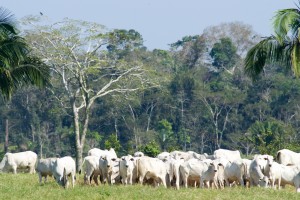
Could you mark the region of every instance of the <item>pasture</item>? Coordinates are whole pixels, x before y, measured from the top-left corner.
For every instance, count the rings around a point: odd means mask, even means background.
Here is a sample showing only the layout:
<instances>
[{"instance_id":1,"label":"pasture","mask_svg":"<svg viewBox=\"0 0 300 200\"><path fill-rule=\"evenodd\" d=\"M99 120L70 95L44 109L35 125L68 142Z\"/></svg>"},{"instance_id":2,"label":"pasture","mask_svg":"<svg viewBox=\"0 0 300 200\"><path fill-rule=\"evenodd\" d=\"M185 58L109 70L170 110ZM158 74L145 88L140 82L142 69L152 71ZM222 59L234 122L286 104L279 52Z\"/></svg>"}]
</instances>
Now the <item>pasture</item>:
<instances>
[{"instance_id":1,"label":"pasture","mask_svg":"<svg viewBox=\"0 0 300 200\"><path fill-rule=\"evenodd\" d=\"M35 175L21 173L16 175L3 173L4 174L0 174L0 199L10 200L11 199L28 199L32 200L49 199L62 200L71 199L84 199L88 200L97 199L123 199L129 200L134 199L139 200L143 199L147 200L160 199L160 200L165 199L171 200L172 199L207 199L211 200L214 199L219 200L224 199L259 200L263 199L280 200L286 199L290 200L295 199L300 199L300 194L296 194L294 187L290 187L280 190L257 188L244 188L240 187L230 188L225 188L224 190L191 188L176 190L172 188L168 188L166 189L162 187L155 188L151 186L147 186L135 185L131 186L115 185L112 186L108 185L102 185L98 186L94 185L89 186L83 184L83 175L77 175L76 185L74 189L70 188L65 190L56 183L53 178L50 177L47 183L40 185L38 182L38 174L33 174Z\"/></svg>"}]
</instances>

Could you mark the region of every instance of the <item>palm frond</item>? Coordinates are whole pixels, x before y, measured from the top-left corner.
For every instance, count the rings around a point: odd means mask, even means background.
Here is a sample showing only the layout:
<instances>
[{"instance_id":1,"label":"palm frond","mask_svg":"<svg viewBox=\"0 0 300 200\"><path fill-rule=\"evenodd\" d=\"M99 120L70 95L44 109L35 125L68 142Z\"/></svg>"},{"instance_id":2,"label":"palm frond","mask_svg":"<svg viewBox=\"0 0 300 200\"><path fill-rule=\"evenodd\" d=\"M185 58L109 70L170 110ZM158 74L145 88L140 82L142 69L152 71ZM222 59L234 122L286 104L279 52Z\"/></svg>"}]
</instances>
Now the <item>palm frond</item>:
<instances>
[{"instance_id":1,"label":"palm frond","mask_svg":"<svg viewBox=\"0 0 300 200\"><path fill-rule=\"evenodd\" d=\"M0 39L3 34L5 38L5 35L15 35L17 34L16 25L16 21L14 15L10 13L10 11L2 7L0 7Z\"/></svg>"},{"instance_id":2,"label":"palm frond","mask_svg":"<svg viewBox=\"0 0 300 200\"><path fill-rule=\"evenodd\" d=\"M244 62L245 66L245 73L253 79L257 78L259 74L263 71L263 69L267 63L276 62L281 62L283 61L281 55L284 49L284 46L280 45L280 44L273 35L270 37L266 38L261 41L249 50L247 54Z\"/></svg>"},{"instance_id":3,"label":"palm frond","mask_svg":"<svg viewBox=\"0 0 300 200\"><path fill-rule=\"evenodd\" d=\"M298 77L300 76L300 43L297 41L293 46L292 53L290 54L291 56L292 66L292 70L297 78Z\"/></svg>"},{"instance_id":4,"label":"palm frond","mask_svg":"<svg viewBox=\"0 0 300 200\"><path fill-rule=\"evenodd\" d=\"M273 27L277 40L282 43L283 41L287 39L288 34L291 29L291 24L295 22L295 20L299 19L300 16L299 11L298 9L284 9L277 11L277 12L273 19Z\"/></svg>"}]
</instances>

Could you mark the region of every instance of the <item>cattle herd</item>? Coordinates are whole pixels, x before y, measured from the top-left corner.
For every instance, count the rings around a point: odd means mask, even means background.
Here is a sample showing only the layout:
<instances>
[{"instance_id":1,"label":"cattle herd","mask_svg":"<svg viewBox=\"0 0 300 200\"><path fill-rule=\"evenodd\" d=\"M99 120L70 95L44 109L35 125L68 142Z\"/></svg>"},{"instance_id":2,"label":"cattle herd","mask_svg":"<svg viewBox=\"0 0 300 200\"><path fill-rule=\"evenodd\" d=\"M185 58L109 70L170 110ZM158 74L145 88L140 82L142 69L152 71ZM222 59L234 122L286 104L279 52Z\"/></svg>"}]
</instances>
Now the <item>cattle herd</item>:
<instances>
[{"instance_id":1,"label":"cattle herd","mask_svg":"<svg viewBox=\"0 0 300 200\"><path fill-rule=\"evenodd\" d=\"M281 188L288 184L294 186L297 192L300 192L300 154L287 149L279 150L275 158L270 155L256 155L251 159L242 159L239 151L235 151L223 149L215 150L213 155L201 154L191 151L186 152L178 151L160 153L156 158L146 156L141 152L137 152L133 155L129 155L118 158L114 150L115 149L105 150L94 148L88 151L88 155L84 159L79 173L84 172L84 183L89 185L93 181L98 185L99 183L118 184L151 184L155 186L162 185L165 187L173 187L177 189L181 187L220 188L236 186L255 187L253 186L264 187ZM17 170L24 168L28 169L29 173L38 173L40 183L46 182L48 176L53 176L57 183L63 187L68 188L70 178L73 188L76 180L76 167L74 159L70 157L38 159L37 154L31 151L15 153L6 153L3 158L0 164L0 171L17 173Z\"/></svg>"}]
</instances>

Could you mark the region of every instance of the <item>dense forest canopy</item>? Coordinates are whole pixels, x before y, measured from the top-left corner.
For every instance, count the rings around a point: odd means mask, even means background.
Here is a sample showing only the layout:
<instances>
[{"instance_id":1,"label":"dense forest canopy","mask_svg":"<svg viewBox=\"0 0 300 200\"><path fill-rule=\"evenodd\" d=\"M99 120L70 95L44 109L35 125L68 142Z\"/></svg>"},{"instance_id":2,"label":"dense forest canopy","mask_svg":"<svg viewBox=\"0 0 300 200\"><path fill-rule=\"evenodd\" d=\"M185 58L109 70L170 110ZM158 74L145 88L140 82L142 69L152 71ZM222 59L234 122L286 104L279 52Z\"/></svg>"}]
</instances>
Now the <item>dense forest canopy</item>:
<instances>
[{"instance_id":1,"label":"dense forest canopy","mask_svg":"<svg viewBox=\"0 0 300 200\"><path fill-rule=\"evenodd\" d=\"M95 147L102 148L115 148L119 156L138 151L153 153L175 150L191 150L202 153L211 153L217 148L237 149L246 155L257 153L266 153L273 154L280 148L288 148L292 150L300 151L299 143L300 95L300 81L291 72L286 70L287 66L277 63L270 63L266 66L262 75L254 82L244 74L244 56L254 45L262 40L249 25L239 22L225 23L208 28L198 35L185 36L171 44L169 50L149 50L143 46L143 37L135 30L125 30L121 29L109 30L100 24L68 19L50 24L45 23L40 16L29 16L23 20L23 27L21 33L30 48L30 55L40 58L51 70L51 84L44 89L39 89L33 86L27 86L14 92L10 102L1 97L0 116L1 120L0 133L0 143L4 146L8 142L8 150L12 152L32 150L44 157L59 155L86 155L88 149ZM6 134L9 140L4 140Z\"/></svg>"}]
</instances>

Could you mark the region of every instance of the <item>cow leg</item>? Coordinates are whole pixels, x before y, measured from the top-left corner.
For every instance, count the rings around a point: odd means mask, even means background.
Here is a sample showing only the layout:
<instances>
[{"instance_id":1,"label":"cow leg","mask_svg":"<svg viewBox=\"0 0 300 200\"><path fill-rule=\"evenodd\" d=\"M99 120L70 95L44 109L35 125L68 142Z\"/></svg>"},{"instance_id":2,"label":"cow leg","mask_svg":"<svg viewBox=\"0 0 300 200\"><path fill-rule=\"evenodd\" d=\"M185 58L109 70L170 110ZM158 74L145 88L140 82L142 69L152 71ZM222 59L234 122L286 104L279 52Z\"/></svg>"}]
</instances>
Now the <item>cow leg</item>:
<instances>
[{"instance_id":1,"label":"cow leg","mask_svg":"<svg viewBox=\"0 0 300 200\"><path fill-rule=\"evenodd\" d=\"M13 168L13 174L17 174L17 166L16 166L11 167Z\"/></svg>"}]
</instances>

